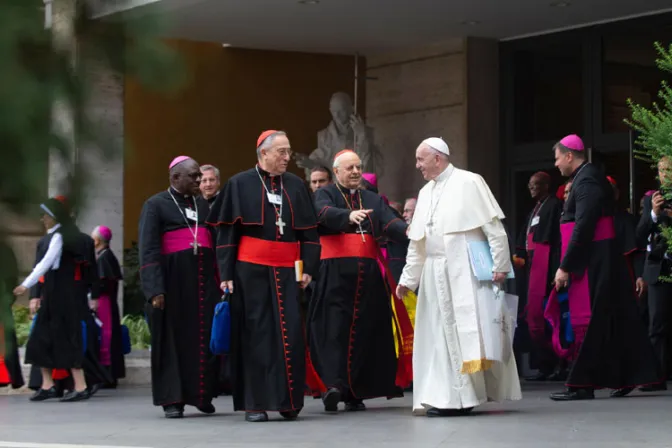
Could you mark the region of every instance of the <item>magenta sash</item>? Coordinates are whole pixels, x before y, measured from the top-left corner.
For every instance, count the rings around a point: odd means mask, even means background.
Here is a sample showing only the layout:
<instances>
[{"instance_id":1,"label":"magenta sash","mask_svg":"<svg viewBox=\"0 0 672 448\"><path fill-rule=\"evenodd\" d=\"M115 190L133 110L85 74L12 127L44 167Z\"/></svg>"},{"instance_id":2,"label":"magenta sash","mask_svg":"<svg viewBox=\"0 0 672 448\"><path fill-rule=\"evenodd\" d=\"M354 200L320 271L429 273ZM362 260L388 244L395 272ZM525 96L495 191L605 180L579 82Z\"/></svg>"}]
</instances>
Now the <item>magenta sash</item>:
<instances>
[{"instance_id":1,"label":"magenta sash","mask_svg":"<svg viewBox=\"0 0 672 448\"><path fill-rule=\"evenodd\" d=\"M386 274L385 266L381 260L381 259L378 259L377 261L381 272L383 277L385 278ZM390 261L389 260L386 248L380 248L380 252L382 253L382 258L383 260L388 261Z\"/></svg>"},{"instance_id":2,"label":"magenta sash","mask_svg":"<svg viewBox=\"0 0 672 448\"><path fill-rule=\"evenodd\" d=\"M571 273L568 294L570 319L575 338L572 348L568 349L562 348L560 341L560 325L561 315L555 288L550 295L544 315L553 328L552 342L554 350L559 357L572 361L578 353L588 328L592 314L589 282L587 270L579 274ZM598 220L594 234L593 241L609 240L615 238L614 217L602 217ZM562 257L565 256L575 226L575 222L561 223L562 251Z\"/></svg>"},{"instance_id":3,"label":"magenta sash","mask_svg":"<svg viewBox=\"0 0 672 448\"><path fill-rule=\"evenodd\" d=\"M100 353L99 355L101 364L105 366L111 366L111 345L113 328L112 315L112 307L111 298L106 295L100 295L98 302L98 306L97 315L102 324L101 332Z\"/></svg>"},{"instance_id":4,"label":"magenta sash","mask_svg":"<svg viewBox=\"0 0 672 448\"><path fill-rule=\"evenodd\" d=\"M550 245L545 243L535 243L533 240L533 232L530 232L527 237L528 245L528 254L532 252L532 257L528 257L530 260L530 267L528 289L528 300L526 316L530 336L534 344L539 347L548 346L545 334L544 301L547 291L547 287L550 251Z\"/></svg>"},{"instance_id":5,"label":"magenta sash","mask_svg":"<svg viewBox=\"0 0 672 448\"><path fill-rule=\"evenodd\" d=\"M162 254L164 255L187 250L193 250L194 237L191 230L188 228L184 228L164 233L162 239ZM206 228L198 227L197 232L197 239L198 245L202 248L213 248L212 237L209 230Z\"/></svg>"}]
</instances>

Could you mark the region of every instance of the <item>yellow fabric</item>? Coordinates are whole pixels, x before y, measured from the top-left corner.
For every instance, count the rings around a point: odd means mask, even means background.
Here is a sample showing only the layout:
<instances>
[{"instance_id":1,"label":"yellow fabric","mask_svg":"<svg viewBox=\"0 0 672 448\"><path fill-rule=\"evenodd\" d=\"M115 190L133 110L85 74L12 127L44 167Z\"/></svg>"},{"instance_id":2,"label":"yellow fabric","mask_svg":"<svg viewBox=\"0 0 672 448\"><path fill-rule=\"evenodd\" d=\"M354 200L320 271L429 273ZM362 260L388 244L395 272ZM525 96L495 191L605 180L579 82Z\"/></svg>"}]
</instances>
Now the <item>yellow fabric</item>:
<instances>
[{"instance_id":1,"label":"yellow fabric","mask_svg":"<svg viewBox=\"0 0 672 448\"><path fill-rule=\"evenodd\" d=\"M461 374L472 374L483 371L489 370L494 365L493 361L485 359L481 359L479 360L475 360L463 362L461 370Z\"/></svg>"},{"instance_id":2,"label":"yellow fabric","mask_svg":"<svg viewBox=\"0 0 672 448\"><path fill-rule=\"evenodd\" d=\"M413 328L415 328L415 313L417 302L417 295L413 292L409 292L403 299L403 301ZM393 324L392 326L395 345L395 352L398 359L399 356L399 343L397 335L397 326L394 322L398 319L395 306L395 301L394 296L391 296L391 305L393 313ZM405 347L405 351L410 349L412 352L412 347Z\"/></svg>"}]
</instances>

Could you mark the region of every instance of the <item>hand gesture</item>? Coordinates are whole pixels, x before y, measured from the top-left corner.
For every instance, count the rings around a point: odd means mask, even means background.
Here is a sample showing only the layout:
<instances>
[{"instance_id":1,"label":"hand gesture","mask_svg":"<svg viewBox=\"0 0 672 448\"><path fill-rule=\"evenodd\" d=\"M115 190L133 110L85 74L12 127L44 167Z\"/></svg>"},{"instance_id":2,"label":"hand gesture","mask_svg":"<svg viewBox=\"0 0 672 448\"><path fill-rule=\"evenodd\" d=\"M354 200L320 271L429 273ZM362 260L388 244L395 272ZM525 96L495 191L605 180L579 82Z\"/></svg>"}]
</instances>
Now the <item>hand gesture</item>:
<instances>
[{"instance_id":1,"label":"hand gesture","mask_svg":"<svg viewBox=\"0 0 672 448\"><path fill-rule=\"evenodd\" d=\"M163 310L165 305L165 299L163 294L162 294L154 297L153 297L151 302L153 307L154 308Z\"/></svg>"},{"instance_id":2,"label":"hand gesture","mask_svg":"<svg viewBox=\"0 0 672 448\"><path fill-rule=\"evenodd\" d=\"M364 136L366 131L366 127L362 119L358 115L352 114L350 117L350 124L355 134L361 136L360 139Z\"/></svg>"},{"instance_id":3,"label":"hand gesture","mask_svg":"<svg viewBox=\"0 0 672 448\"><path fill-rule=\"evenodd\" d=\"M410 292L409 288L401 284L398 284L396 290L396 294L398 298L403 300L404 297Z\"/></svg>"},{"instance_id":4,"label":"hand gesture","mask_svg":"<svg viewBox=\"0 0 672 448\"><path fill-rule=\"evenodd\" d=\"M19 285L13 290L13 294L18 297L26 293L28 290L27 288L21 285Z\"/></svg>"},{"instance_id":5,"label":"hand gesture","mask_svg":"<svg viewBox=\"0 0 672 448\"><path fill-rule=\"evenodd\" d=\"M636 280L636 292L639 298L640 298L645 294L647 289L647 285L645 281L641 277Z\"/></svg>"},{"instance_id":6,"label":"hand gesture","mask_svg":"<svg viewBox=\"0 0 672 448\"><path fill-rule=\"evenodd\" d=\"M99 302L96 298L96 300L90 300L89 302L89 306L92 311L97 312L99 307Z\"/></svg>"},{"instance_id":7,"label":"hand gesture","mask_svg":"<svg viewBox=\"0 0 672 448\"><path fill-rule=\"evenodd\" d=\"M567 287L569 283L569 274L563 270L561 269L557 269L555 277L554 282L556 290L559 291L563 288Z\"/></svg>"},{"instance_id":8,"label":"hand gesture","mask_svg":"<svg viewBox=\"0 0 672 448\"><path fill-rule=\"evenodd\" d=\"M350 223L355 224L361 224L361 223L373 210L369 209L367 210L356 210L351 212L349 216L349 219Z\"/></svg>"},{"instance_id":9,"label":"hand gesture","mask_svg":"<svg viewBox=\"0 0 672 448\"><path fill-rule=\"evenodd\" d=\"M38 311L41 305L41 299L39 298L32 298L29 303L29 307L30 313L31 315L35 315Z\"/></svg>"},{"instance_id":10,"label":"hand gesture","mask_svg":"<svg viewBox=\"0 0 672 448\"><path fill-rule=\"evenodd\" d=\"M228 293L232 294L234 290L234 285L232 280L226 280L221 282L220 287L220 288L224 293Z\"/></svg>"},{"instance_id":11,"label":"hand gesture","mask_svg":"<svg viewBox=\"0 0 672 448\"><path fill-rule=\"evenodd\" d=\"M506 280L508 273L499 272L495 272L494 274L493 272L492 282L498 284L503 284Z\"/></svg>"},{"instance_id":12,"label":"hand gesture","mask_svg":"<svg viewBox=\"0 0 672 448\"><path fill-rule=\"evenodd\" d=\"M305 289L309 284L312 280L312 276L308 274L304 273L302 275L302 280L300 283L300 287L303 289Z\"/></svg>"},{"instance_id":13,"label":"hand gesture","mask_svg":"<svg viewBox=\"0 0 672 448\"><path fill-rule=\"evenodd\" d=\"M666 201L663 195L659 192L655 192L652 197L652 208L655 215L660 216L663 212L663 207Z\"/></svg>"}]
</instances>

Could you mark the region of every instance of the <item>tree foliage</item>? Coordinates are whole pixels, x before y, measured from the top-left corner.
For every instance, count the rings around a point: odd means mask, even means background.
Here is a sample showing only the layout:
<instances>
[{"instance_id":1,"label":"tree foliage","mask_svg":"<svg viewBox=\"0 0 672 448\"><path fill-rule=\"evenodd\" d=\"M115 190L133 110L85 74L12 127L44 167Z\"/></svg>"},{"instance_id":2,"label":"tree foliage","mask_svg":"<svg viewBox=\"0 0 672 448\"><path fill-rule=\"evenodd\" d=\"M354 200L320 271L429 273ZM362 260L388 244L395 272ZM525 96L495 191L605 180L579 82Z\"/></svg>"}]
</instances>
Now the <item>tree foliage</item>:
<instances>
[{"instance_id":1,"label":"tree foliage","mask_svg":"<svg viewBox=\"0 0 672 448\"><path fill-rule=\"evenodd\" d=\"M182 79L182 64L177 55L162 40L167 25L154 16L140 16L131 10L100 19L95 19L91 1L84 0L53 0L54 13L62 4L70 5L72 13L66 16L66 28L73 30L64 46L56 31L64 22L56 23L49 29L45 29L45 10L43 0L0 0L0 114L0 149L2 156L0 167L0 214L13 213L25 216L36 203L44 199L44 183L50 154L60 159L61 165L69 172L67 191L70 202L76 207L86 175L75 155L75 147L89 151L99 151L106 158L116 157L124 149L114 145L114 139L108 138L104 124L96 121L88 106L95 88L93 74L102 70L133 77L151 89L170 89L178 87ZM1 276L0 305L0 325L10 328L12 322L9 304L13 302L11 292L18 279ZM7 240L7 230L0 225L0 267L5 274L5 265L17 262ZM54 126L54 107L66 112L71 129ZM97 0L98 4L105 1L113 3L118 0Z\"/></svg>"}]
</instances>

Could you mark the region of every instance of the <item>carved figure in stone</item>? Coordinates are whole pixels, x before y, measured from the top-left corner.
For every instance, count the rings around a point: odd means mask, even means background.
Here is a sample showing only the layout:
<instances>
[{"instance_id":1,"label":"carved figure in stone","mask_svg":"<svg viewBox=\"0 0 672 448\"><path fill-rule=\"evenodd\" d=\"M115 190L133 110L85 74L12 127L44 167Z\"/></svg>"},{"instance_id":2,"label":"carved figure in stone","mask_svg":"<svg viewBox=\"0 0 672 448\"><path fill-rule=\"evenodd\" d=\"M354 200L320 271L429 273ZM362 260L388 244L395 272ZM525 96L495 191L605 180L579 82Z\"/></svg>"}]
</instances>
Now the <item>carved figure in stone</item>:
<instances>
[{"instance_id":1,"label":"carved figure in stone","mask_svg":"<svg viewBox=\"0 0 672 448\"><path fill-rule=\"evenodd\" d=\"M355 114L352 99L347 93L338 92L332 95L330 102L330 109L332 120L327 127L319 131L317 137L317 148L308 155L295 152L295 158L297 165L305 170L307 180L310 176L310 170L314 167L320 165L331 169L334 156L343 149L353 149L362 160L362 172L374 172L378 175L382 175L382 157L374 144L373 129L365 124L361 118Z\"/></svg>"}]
</instances>

